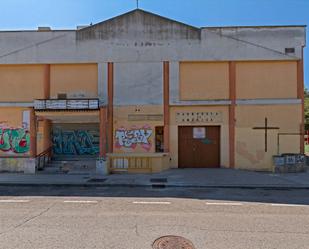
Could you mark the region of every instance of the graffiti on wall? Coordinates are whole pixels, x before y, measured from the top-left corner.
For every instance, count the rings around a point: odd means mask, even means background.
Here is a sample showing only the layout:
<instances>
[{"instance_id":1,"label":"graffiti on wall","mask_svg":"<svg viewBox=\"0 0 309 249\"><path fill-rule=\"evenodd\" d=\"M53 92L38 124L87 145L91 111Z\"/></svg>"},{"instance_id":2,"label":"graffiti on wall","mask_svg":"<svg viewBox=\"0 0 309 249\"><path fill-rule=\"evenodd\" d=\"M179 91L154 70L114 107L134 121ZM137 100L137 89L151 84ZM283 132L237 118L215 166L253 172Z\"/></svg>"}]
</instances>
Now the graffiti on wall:
<instances>
[{"instance_id":1,"label":"graffiti on wall","mask_svg":"<svg viewBox=\"0 0 309 249\"><path fill-rule=\"evenodd\" d=\"M25 153L29 151L30 149L30 135L29 131L23 128L14 128L0 127L0 151L4 152L21 153Z\"/></svg>"},{"instance_id":2,"label":"graffiti on wall","mask_svg":"<svg viewBox=\"0 0 309 249\"><path fill-rule=\"evenodd\" d=\"M138 146L136 145L141 145L142 148L147 151L151 151L150 150L152 146L150 139L151 136L153 132L150 126L146 125L141 128L133 127L129 129L123 128L123 127L116 130L115 135L116 140L115 144L116 148L121 148L121 147L134 149Z\"/></svg>"},{"instance_id":3,"label":"graffiti on wall","mask_svg":"<svg viewBox=\"0 0 309 249\"><path fill-rule=\"evenodd\" d=\"M99 153L99 132L94 130L91 131L87 130L70 130L54 129L53 134L53 150L55 154L74 155L95 155Z\"/></svg>"},{"instance_id":4,"label":"graffiti on wall","mask_svg":"<svg viewBox=\"0 0 309 249\"><path fill-rule=\"evenodd\" d=\"M13 127L9 126L9 121L0 121L0 152L6 154L24 154L29 152L30 150L30 111L28 110L24 110L26 111L22 111L22 127Z\"/></svg>"}]
</instances>

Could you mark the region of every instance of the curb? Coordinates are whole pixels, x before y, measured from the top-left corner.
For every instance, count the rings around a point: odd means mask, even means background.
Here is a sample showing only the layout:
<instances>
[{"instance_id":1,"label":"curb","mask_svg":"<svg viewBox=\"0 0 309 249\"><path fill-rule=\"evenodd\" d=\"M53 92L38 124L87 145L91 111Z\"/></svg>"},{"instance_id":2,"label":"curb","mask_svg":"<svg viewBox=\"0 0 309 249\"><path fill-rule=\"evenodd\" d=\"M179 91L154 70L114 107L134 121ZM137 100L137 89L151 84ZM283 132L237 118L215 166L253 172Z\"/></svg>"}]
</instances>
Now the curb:
<instances>
[{"instance_id":1,"label":"curb","mask_svg":"<svg viewBox=\"0 0 309 249\"><path fill-rule=\"evenodd\" d=\"M252 189L275 190L309 190L309 186L272 186L250 185L193 185L157 184L128 184L122 183L124 184L118 183L114 184L102 183L12 183L6 182L8 183L0 183L0 186L13 187L11 186L18 187L85 187L89 188L94 187L115 187L138 188L148 188L150 187L154 189L179 188L188 188L209 189L213 188L230 189Z\"/></svg>"}]
</instances>

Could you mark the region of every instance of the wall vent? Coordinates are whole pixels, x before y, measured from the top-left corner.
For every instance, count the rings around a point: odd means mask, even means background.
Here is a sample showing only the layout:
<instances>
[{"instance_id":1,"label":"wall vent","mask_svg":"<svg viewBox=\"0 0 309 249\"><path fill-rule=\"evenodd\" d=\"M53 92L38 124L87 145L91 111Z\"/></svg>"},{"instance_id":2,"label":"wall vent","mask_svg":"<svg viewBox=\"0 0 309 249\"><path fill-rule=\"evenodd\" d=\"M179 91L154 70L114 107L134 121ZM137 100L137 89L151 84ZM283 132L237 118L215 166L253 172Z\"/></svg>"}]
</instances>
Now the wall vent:
<instances>
[{"instance_id":1,"label":"wall vent","mask_svg":"<svg viewBox=\"0 0 309 249\"><path fill-rule=\"evenodd\" d=\"M295 53L295 48L285 48L285 52L286 54Z\"/></svg>"},{"instance_id":2,"label":"wall vent","mask_svg":"<svg viewBox=\"0 0 309 249\"><path fill-rule=\"evenodd\" d=\"M63 100L67 99L67 94L65 93L58 93L57 95L57 99L62 100Z\"/></svg>"}]
</instances>

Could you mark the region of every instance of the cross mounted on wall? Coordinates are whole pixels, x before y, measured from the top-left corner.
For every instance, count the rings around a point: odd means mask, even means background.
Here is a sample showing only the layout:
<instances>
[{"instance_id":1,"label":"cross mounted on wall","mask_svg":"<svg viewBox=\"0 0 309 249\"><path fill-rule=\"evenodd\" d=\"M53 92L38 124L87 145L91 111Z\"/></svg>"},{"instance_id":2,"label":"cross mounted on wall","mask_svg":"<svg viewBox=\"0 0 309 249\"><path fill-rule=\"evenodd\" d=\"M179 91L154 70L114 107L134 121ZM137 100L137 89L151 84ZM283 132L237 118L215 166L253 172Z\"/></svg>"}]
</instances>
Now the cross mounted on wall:
<instances>
[{"instance_id":1,"label":"cross mounted on wall","mask_svg":"<svg viewBox=\"0 0 309 249\"><path fill-rule=\"evenodd\" d=\"M268 126L268 120L266 116L265 119L265 125L262 127L253 127L253 129L258 130L264 130L265 132L265 152L267 152L268 142L268 130L277 130L281 128L277 127L274 127Z\"/></svg>"},{"instance_id":2,"label":"cross mounted on wall","mask_svg":"<svg viewBox=\"0 0 309 249\"><path fill-rule=\"evenodd\" d=\"M139 9L139 0L136 0L136 8Z\"/></svg>"}]
</instances>

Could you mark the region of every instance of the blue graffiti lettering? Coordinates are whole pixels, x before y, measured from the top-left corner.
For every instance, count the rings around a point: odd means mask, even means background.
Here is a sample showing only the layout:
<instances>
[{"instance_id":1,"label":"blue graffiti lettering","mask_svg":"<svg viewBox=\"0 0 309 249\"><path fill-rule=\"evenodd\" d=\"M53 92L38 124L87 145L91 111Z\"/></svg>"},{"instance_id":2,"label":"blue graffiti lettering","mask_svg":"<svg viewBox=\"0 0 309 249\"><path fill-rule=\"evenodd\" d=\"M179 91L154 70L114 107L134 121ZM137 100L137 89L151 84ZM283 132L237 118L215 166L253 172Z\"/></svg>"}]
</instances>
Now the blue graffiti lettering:
<instances>
[{"instance_id":1,"label":"blue graffiti lettering","mask_svg":"<svg viewBox=\"0 0 309 249\"><path fill-rule=\"evenodd\" d=\"M68 130L54 129L53 134L53 149L54 153L59 155L63 154L68 155L95 155L99 153L99 132L94 130L95 131L83 130Z\"/></svg>"}]
</instances>

